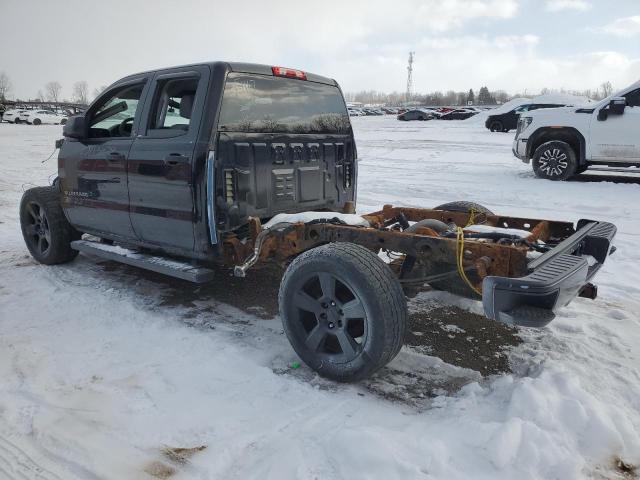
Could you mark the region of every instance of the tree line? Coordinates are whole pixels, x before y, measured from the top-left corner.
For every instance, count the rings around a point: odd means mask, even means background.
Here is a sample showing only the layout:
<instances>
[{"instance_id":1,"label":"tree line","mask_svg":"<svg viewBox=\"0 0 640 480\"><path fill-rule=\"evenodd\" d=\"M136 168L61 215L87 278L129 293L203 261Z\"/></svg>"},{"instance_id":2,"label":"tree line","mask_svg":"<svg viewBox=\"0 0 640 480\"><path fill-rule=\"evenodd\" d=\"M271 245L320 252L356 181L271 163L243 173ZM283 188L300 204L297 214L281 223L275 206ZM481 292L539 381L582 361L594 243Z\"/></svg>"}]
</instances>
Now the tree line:
<instances>
[{"instance_id":1,"label":"tree line","mask_svg":"<svg viewBox=\"0 0 640 480\"><path fill-rule=\"evenodd\" d=\"M597 101L610 96L613 92L613 85L607 80L601 84L598 88L581 90L554 89L544 88L538 93L533 94L526 91L511 95L503 90L490 91L486 86L481 87L476 94L472 88L467 91L458 91L450 90L445 92L437 91L426 93L414 93L408 101L405 93L397 92L387 93L374 90L365 90L358 92L345 92L345 99L349 102L359 102L365 104L408 105L406 104L439 106L456 105L466 105L470 102L475 105L492 105L501 104L518 97L529 97L548 94L568 94L587 97Z\"/></svg>"},{"instance_id":2,"label":"tree line","mask_svg":"<svg viewBox=\"0 0 640 480\"><path fill-rule=\"evenodd\" d=\"M22 99L16 98L16 102L23 101L59 102L74 103L87 106L90 100L88 82L84 80L77 81L72 86L72 95L70 100L67 98L62 98L62 85L58 80L53 80L46 83L43 88L39 90L34 98ZM4 72L0 72L0 102L3 102L11 97L13 89L13 85L8 75ZM93 90L93 97L97 96L107 87L103 86Z\"/></svg>"},{"instance_id":3,"label":"tree line","mask_svg":"<svg viewBox=\"0 0 640 480\"><path fill-rule=\"evenodd\" d=\"M344 94L347 101L368 104L404 105L408 104L441 106L450 105L466 105L470 102L475 105L492 105L501 104L517 97L532 97L527 92L510 95L503 90L490 91L487 87L483 85L476 95L471 88L468 92L449 90L445 92L437 91L423 94L419 93L413 94L410 99L406 99L406 94L395 91L391 93L380 92L375 90L365 90L358 92L348 92ZM540 95L556 93L577 95L599 100L607 97L612 94L613 88L611 82L605 81L598 88L579 91L562 89L556 90L544 88L540 91ZM16 99L17 101L26 100L57 102L69 100L61 98L62 86L59 81L54 80L44 84L44 90L38 90L36 98L32 99ZM81 80L73 84L71 102L85 105L89 104L89 87L87 81ZM12 83L6 72L0 72L0 102L8 99L12 92ZM93 98L97 97L106 87L102 86L93 90Z\"/></svg>"}]
</instances>

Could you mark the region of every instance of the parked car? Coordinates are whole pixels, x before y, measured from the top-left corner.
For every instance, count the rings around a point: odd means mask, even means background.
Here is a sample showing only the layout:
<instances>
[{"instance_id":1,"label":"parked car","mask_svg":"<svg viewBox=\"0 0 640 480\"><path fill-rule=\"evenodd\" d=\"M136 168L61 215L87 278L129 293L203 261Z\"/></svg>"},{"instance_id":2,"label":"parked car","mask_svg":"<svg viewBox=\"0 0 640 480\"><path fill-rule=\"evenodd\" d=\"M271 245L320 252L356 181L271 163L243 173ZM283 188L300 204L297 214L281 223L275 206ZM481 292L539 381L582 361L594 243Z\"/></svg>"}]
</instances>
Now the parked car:
<instances>
[{"instance_id":1,"label":"parked car","mask_svg":"<svg viewBox=\"0 0 640 480\"><path fill-rule=\"evenodd\" d=\"M568 107L530 111L520 117L513 145L513 154L526 163L530 162L537 177L553 180L565 180L588 169L592 165L640 167L640 81L592 106L584 107Z\"/></svg>"},{"instance_id":2,"label":"parked car","mask_svg":"<svg viewBox=\"0 0 640 480\"><path fill-rule=\"evenodd\" d=\"M442 120L461 120L469 118L473 116L479 112L466 109L456 109L444 114L439 117Z\"/></svg>"},{"instance_id":3,"label":"parked car","mask_svg":"<svg viewBox=\"0 0 640 480\"><path fill-rule=\"evenodd\" d=\"M6 111L3 116L3 120L7 122L12 123L18 124L21 123L20 119L20 115L26 111L24 110L12 109Z\"/></svg>"},{"instance_id":4,"label":"parked car","mask_svg":"<svg viewBox=\"0 0 640 480\"><path fill-rule=\"evenodd\" d=\"M508 112L504 113L489 115L486 120L485 123L486 128L493 132L506 132L517 128L518 119L522 113L539 109L552 108L556 108L566 106L563 104L546 104L537 103L533 104L529 104L521 105Z\"/></svg>"},{"instance_id":5,"label":"parked car","mask_svg":"<svg viewBox=\"0 0 640 480\"><path fill-rule=\"evenodd\" d=\"M349 115L352 116L363 116L363 114L361 110L356 108L348 107L347 110Z\"/></svg>"},{"instance_id":6,"label":"parked car","mask_svg":"<svg viewBox=\"0 0 640 480\"><path fill-rule=\"evenodd\" d=\"M49 110L29 110L20 115L20 120L27 123L35 125L46 124L60 124L64 125L67 121L67 117L54 112Z\"/></svg>"},{"instance_id":7,"label":"parked car","mask_svg":"<svg viewBox=\"0 0 640 480\"><path fill-rule=\"evenodd\" d=\"M417 120L425 121L434 118L433 114L423 110L419 109L413 109L405 112L397 116L398 120L406 121Z\"/></svg>"}]
</instances>

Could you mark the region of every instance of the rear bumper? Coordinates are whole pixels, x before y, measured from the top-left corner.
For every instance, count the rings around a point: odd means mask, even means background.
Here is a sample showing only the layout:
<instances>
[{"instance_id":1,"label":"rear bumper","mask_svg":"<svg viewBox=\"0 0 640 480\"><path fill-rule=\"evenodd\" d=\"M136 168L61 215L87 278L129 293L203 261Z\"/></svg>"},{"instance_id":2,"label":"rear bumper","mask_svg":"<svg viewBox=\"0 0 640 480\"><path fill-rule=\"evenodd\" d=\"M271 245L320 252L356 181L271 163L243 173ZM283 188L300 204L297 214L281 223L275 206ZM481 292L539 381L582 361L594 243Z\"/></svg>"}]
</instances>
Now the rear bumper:
<instances>
[{"instance_id":1,"label":"rear bumper","mask_svg":"<svg viewBox=\"0 0 640 480\"><path fill-rule=\"evenodd\" d=\"M529 263L529 274L519 278L496 277L488 276L483 281L483 307L487 317L501 322L523 326L542 327L548 324L555 316L555 311L569 303L585 289L593 291L589 283L611 252L611 242L616 233L616 226L610 223L585 220L579 220L577 227L577 231L554 248Z\"/></svg>"}]
</instances>

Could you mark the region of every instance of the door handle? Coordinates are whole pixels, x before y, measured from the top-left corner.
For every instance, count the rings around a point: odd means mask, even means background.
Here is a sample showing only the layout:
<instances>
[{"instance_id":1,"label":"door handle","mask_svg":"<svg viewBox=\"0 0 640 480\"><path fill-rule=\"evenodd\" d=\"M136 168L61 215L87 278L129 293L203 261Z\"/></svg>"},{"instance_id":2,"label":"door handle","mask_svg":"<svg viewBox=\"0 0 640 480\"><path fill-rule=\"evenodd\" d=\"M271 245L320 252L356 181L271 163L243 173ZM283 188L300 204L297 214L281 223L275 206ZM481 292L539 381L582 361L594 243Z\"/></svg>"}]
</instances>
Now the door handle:
<instances>
[{"instance_id":1,"label":"door handle","mask_svg":"<svg viewBox=\"0 0 640 480\"><path fill-rule=\"evenodd\" d=\"M190 161L190 157L180 154L176 153L172 153L172 154L167 155L164 159L165 164L173 166L181 164L187 163Z\"/></svg>"},{"instance_id":2,"label":"door handle","mask_svg":"<svg viewBox=\"0 0 640 480\"><path fill-rule=\"evenodd\" d=\"M124 160L125 156L122 154L118 152L111 152L107 154L107 161L111 162L120 161Z\"/></svg>"}]
</instances>

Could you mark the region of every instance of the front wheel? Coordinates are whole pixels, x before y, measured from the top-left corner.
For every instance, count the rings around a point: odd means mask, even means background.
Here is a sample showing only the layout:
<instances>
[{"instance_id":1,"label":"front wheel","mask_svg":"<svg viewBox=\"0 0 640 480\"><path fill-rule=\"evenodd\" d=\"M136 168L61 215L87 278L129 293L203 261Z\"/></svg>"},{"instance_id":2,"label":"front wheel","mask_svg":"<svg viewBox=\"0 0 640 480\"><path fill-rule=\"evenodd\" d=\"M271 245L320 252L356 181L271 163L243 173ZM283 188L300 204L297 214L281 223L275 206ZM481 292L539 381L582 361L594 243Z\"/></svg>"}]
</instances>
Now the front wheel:
<instances>
[{"instance_id":1,"label":"front wheel","mask_svg":"<svg viewBox=\"0 0 640 480\"><path fill-rule=\"evenodd\" d=\"M556 140L544 143L535 150L532 161L533 171L537 177L552 180L566 180L575 174L578 167L577 162L576 155L573 149L568 143Z\"/></svg>"},{"instance_id":2,"label":"front wheel","mask_svg":"<svg viewBox=\"0 0 640 480\"><path fill-rule=\"evenodd\" d=\"M23 195L20 206L20 220L23 237L29 251L37 262L49 265L64 263L73 260L79 253L70 246L71 241L79 239L80 235L68 222L60 205L59 192L55 187L37 187L27 190Z\"/></svg>"},{"instance_id":3,"label":"front wheel","mask_svg":"<svg viewBox=\"0 0 640 480\"><path fill-rule=\"evenodd\" d=\"M16 117L14 120L15 125L16 124L20 124L21 123L19 118Z\"/></svg>"},{"instance_id":4,"label":"front wheel","mask_svg":"<svg viewBox=\"0 0 640 480\"><path fill-rule=\"evenodd\" d=\"M388 266L376 255L364 247L348 243L332 243L309 250L297 257L290 265L284 275L279 292L280 314L285 332L294 350L307 365L324 377L341 382L352 382L366 378L392 360L402 348L407 322L407 304L401 285Z\"/></svg>"},{"instance_id":5,"label":"front wheel","mask_svg":"<svg viewBox=\"0 0 640 480\"><path fill-rule=\"evenodd\" d=\"M40 119L37 118L33 120L33 125L40 125L42 123Z\"/></svg>"}]
</instances>

